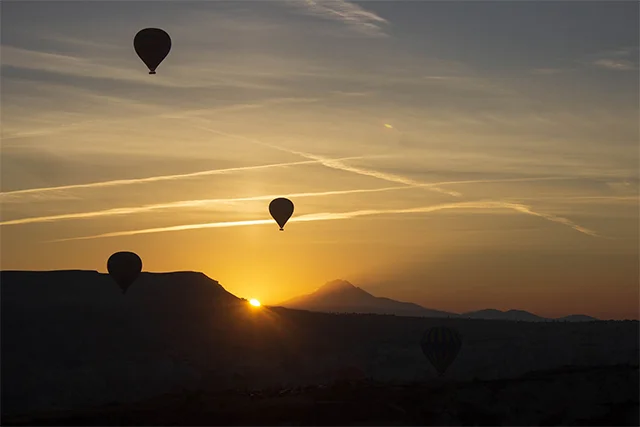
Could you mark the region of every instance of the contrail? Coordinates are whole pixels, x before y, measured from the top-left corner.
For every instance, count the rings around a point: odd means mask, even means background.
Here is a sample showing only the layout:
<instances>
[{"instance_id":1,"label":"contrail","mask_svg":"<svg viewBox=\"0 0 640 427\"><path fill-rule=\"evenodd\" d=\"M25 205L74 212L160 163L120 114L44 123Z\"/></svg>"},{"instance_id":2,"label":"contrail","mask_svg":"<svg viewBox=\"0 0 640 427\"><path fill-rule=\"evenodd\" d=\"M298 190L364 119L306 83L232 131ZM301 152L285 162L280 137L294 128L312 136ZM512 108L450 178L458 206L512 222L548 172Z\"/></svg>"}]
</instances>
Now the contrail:
<instances>
[{"instance_id":1,"label":"contrail","mask_svg":"<svg viewBox=\"0 0 640 427\"><path fill-rule=\"evenodd\" d=\"M536 216L555 222L566 225L582 233L596 237L600 237L597 233L574 223L570 220L562 217L555 216L550 214L546 214L532 211L529 206L524 205L520 204L511 204L515 210L524 213Z\"/></svg>"},{"instance_id":2,"label":"contrail","mask_svg":"<svg viewBox=\"0 0 640 427\"><path fill-rule=\"evenodd\" d=\"M513 203L487 201L485 202L468 202L452 203L413 208L382 210L361 210L348 212L308 214L293 218L288 222L299 222L341 220L364 216L391 214L420 213L427 213L449 209L508 209L541 218L568 226L581 233L596 237L601 237L596 232L580 226L565 218L533 211L529 206ZM54 240L51 242L56 242L127 236L142 234L212 228L221 228L243 226L273 224L273 220L249 220L245 221L235 221L194 224L136 230L108 233L97 235Z\"/></svg>"},{"instance_id":3,"label":"contrail","mask_svg":"<svg viewBox=\"0 0 640 427\"><path fill-rule=\"evenodd\" d=\"M570 227L579 232L595 237L600 237L597 233L574 223L570 220L565 218L533 211L530 206L515 203L488 201L481 202L464 202L443 204L424 207L389 210L365 210L352 212L332 214L312 214L299 217L297 221L327 220L330 219L346 219L366 215L391 214L416 213L428 213L441 210L450 209L494 209L499 208L515 210L515 211L543 218L553 222L561 223Z\"/></svg>"},{"instance_id":4,"label":"contrail","mask_svg":"<svg viewBox=\"0 0 640 427\"><path fill-rule=\"evenodd\" d=\"M309 160L304 161L251 166L237 167L221 169L215 169L183 174L168 175L156 176L144 178L125 179L81 184L75 184L63 186L36 188L4 192L0 192L0 199L10 198L27 194L37 194L49 192L80 189L81 188L98 188L137 184L189 178L229 173L234 172L293 166L308 164L322 163L318 160ZM339 160L358 159L364 158L363 156L357 156L353 157L346 157Z\"/></svg>"},{"instance_id":5,"label":"contrail","mask_svg":"<svg viewBox=\"0 0 640 427\"><path fill-rule=\"evenodd\" d=\"M392 174L350 166L345 164L339 160L329 159L319 156L301 152L294 152L306 158L318 160L322 165L339 170L351 172L365 176L373 177L391 182L403 184L408 186L419 187L423 186L433 191L434 191L456 197L460 197L462 194L458 192L454 191L445 190L433 185L424 186L424 183L400 176Z\"/></svg>"},{"instance_id":6,"label":"contrail","mask_svg":"<svg viewBox=\"0 0 640 427\"><path fill-rule=\"evenodd\" d=\"M504 182L558 179L563 178L547 177L543 178L525 178L517 179L458 181L452 181L401 186L366 189L338 190L319 192L308 192L284 194L279 194L220 199L198 199L120 208L115 208L97 211L65 214L9 220L0 222L0 226L30 224L35 223L52 222L64 220L81 219L136 214L159 210L163 210L187 208L194 208L218 204L252 201L271 200L277 197L297 198L310 197L317 197L366 193L372 193L422 188L432 186L475 183Z\"/></svg>"},{"instance_id":7,"label":"contrail","mask_svg":"<svg viewBox=\"0 0 640 427\"><path fill-rule=\"evenodd\" d=\"M308 197L315 197L350 194L380 192L412 188L406 187L390 187L371 189L337 190L333 191L299 193L256 196L235 198L190 200L122 208L109 209L98 211L56 215L48 216L27 218L4 221L0 222L0 225L14 225L57 221L75 219L85 219L99 217L142 213L157 210L200 207L208 205L249 201L272 200L277 197L297 198Z\"/></svg>"},{"instance_id":8,"label":"contrail","mask_svg":"<svg viewBox=\"0 0 640 427\"><path fill-rule=\"evenodd\" d=\"M589 201L593 200L612 201L640 201L640 196L541 196L539 197L514 197L513 200L555 200L568 201L572 200L579 201Z\"/></svg>"},{"instance_id":9,"label":"contrail","mask_svg":"<svg viewBox=\"0 0 640 427\"><path fill-rule=\"evenodd\" d=\"M330 159L320 156L308 153L285 148L264 142L256 139L224 132L201 126L194 127L219 135L242 140L252 143L264 146L291 154L297 155L308 159L316 161L327 167L338 170L350 172L365 176L373 177L391 182L414 186L421 186L423 183L405 177L347 165L341 161L348 159ZM427 186L430 190L442 193L456 197L460 197L462 194L458 192L445 190L434 186Z\"/></svg>"},{"instance_id":10,"label":"contrail","mask_svg":"<svg viewBox=\"0 0 640 427\"><path fill-rule=\"evenodd\" d=\"M128 118L122 119L94 119L75 122L53 127L44 128L28 131L19 132L7 135L3 135L2 140L5 141L36 136L43 136L50 135L80 128L94 124L105 125L109 124L127 122L132 120L136 121L157 118L166 118L173 119L186 118L193 114L204 113L216 113L249 109L255 109L264 108L274 104L295 103L310 103L320 101L318 98L290 98L274 98L268 99L260 103L246 104L235 104L214 108L202 108L186 110L166 110L152 114L146 114L142 116L136 115L135 119ZM112 98L117 102L131 102L117 97L107 97ZM145 104L133 103L147 109L151 107ZM83 91L79 92L84 96L91 96ZM104 100L104 95L100 95L101 100Z\"/></svg>"}]
</instances>

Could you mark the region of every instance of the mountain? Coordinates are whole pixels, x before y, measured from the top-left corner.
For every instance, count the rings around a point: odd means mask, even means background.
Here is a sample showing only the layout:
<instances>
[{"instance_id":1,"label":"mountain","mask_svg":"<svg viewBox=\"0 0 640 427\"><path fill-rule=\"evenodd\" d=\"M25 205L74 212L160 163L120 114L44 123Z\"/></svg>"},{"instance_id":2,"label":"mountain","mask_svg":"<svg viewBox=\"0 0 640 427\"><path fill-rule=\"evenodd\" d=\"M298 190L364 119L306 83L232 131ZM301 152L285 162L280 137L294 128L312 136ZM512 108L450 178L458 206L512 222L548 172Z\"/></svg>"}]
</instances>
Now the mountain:
<instances>
[{"instance_id":1,"label":"mountain","mask_svg":"<svg viewBox=\"0 0 640 427\"><path fill-rule=\"evenodd\" d=\"M233 338L251 336L246 330L246 304L223 288L218 282L196 272L151 273L143 272L124 295L110 276L95 271L66 270L62 271L0 271L0 284L2 319L0 330L2 338L1 366L2 370L2 413L8 407L16 411L63 402L90 404L100 401L124 400L153 395L162 390L198 380L197 374L191 366L184 362L185 355L191 355L191 363L208 363L214 366L230 366L248 344ZM231 346L236 353L220 351ZM68 394L63 390L75 390Z\"/></svg>"},{"instance_id":2,"label":"mountain","mask_svg":"<svg viewBox=\"0 0 640 427\"><path fill-rule=\"evenodd\" d=\"M281 303L278 305L286 308L322 312L347 313L388 314L403 316L430 317L457 317L473 319L539 322L561 321L570 322L597 321L598 319L584 315L571 315L555 319L547 318L522 310L515 309L504 311L493 309L486 309L459 314L426 308L413 303L402 302L382 297L377 297L369 293L345 280L338 279L327 283L310 294L299 296Z\"/></svg>"},{"instance_id":3,"label":"mountain","mask_svg":"<svg viewBox=\"0 0 640 427\"><path fill-rule=\"evenodd\" d=\"M514 310L502 311L495 309L485 309L483 310L468 312L458 315L463 318L491 320L505 320L516 321L539 322L562 321L569 322L597 321L598 319L590 316L582 315L571 315L558 318L545 318L523 310Z\"/></svg>"},{"instance_id":4,"label":"mountain","mask_svg":"<svg viewBox=\"0 0 640 427\"><path fill-rule=\"evenodd\" d=\"M586 315L581 315L577 314L579 315L570 315L555 319L556 320L560 321L575 322L581 322L596 321L601 320L594 317Z\"/></svg>"},{"instance_id":5,"label":"mountain","mask_svg":"<svg viewBox=\"0 0 640 427\"><path fill-rule=\"evenodd\" d=\"M549 319L521 310L514 310L502 311L494 309L483 309L485 310L474 311L461 314L459 317L475 319L498 320L525 321L548 321Z\"/></svg>"},{"instance_id":6,"label":"mountain","mask_svg":"<svg viewBox=\"0 0 640 427\"><path fill-rule=\"evenodd\" d=\"M89 304L102 307L118 307L123 300L129 305L152 306L174 306L211 304L216 305L240 302L241 300L227 291L216 281L199 272L184 271L180 272L156 273L142 272L124 296L110 276L96 271L78 270L58 270L56 271L0 271L0 279L3 305L8 302L10 307L25 306L52 309L57 307L78 304Z\"/></svg>"},{"instance_id":7,"label":"mountain","mask_svg":"<svg viewBox=\"0 0 640 427\"><path fill-rule=\"evenodd\" d=\"M327 283L310 294L297 297L284 302L278 305L287 308L312 311L347 313L389 314L403 316L430 317L455 317L457 314L437 310L429 309L416 304L398 301L387 298L374 296L344 280L335 280Z\"/></svg>"}]
</instances>

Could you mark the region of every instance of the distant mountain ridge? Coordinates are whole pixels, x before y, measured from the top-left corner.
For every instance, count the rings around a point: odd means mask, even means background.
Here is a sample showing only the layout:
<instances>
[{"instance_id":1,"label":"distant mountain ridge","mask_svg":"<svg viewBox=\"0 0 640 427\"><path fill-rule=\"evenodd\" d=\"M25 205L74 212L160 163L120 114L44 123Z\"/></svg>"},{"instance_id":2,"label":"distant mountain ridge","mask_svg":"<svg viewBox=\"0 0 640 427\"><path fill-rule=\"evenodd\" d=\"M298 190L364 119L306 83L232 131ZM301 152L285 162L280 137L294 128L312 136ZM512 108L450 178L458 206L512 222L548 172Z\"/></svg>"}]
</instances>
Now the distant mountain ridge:
<instances>
[{"instance_id":1,"label":"distant mountain ridge","mask_svg":"<svg viewBox=\"0 0 640 427\"><path fill-rule=\"evenodd\" d=\"M548 319L523 310L514 310L502 311L495 309L486 309L463 313L459 316L464 318L479 319L503 320L524 321L544 321Z\"/></svg>"},{"instance_id":2,"label":"distant mountain ridge","mask_svg":"<svg viewBox=\"0 0 640 427\"><path fill-rule=\"evenodd\" d=\"M23 271L11 270L2 270L0 274L0 286L3 302L28 303L53 308L61 304L80 303L93 303L102 306L122 301L149 306L180 306L185 304L196 305L225 305L238 302L242 300L229 292L216 281L199 272L186 271L159 273L142 272L133 284L125 298L109 274L88 270Z\"/></svg>"},{"instance_id":3,"label":"distant mountain ridge","mask_svg":"<svg viewBox=\"0 0 640 427\"><path fill-rule=\"evenodd\" d=\"M522 321L534 322L565 321L575 322L580 321L595 321L600 319L584 315L571 315L555 319L546 318L523 310L514 310L502 311L495 309L488 309L468 312L460 314L427 308L413 303L397 301L389 298L375 296L354 285L347 281L339 279L328 282L310 294L300 296L283 302L277 305L287 308L313 311L347 313L388 314L402 316L431 317L454 317L476 319Z\"/></svg>"},{"instance_id":4,"label":"distant mountain ridge","mask_svg":"<svg viewBox=\"0 0 640 427\"><path fill-rule=\"evenodd\" d=\"M587 321L597 321L597 318L585 315L570 315L558 318L547 318L522 310L513 310L503 311L495 309L484 309L460 314L459 316L463 318L477 319L494 320L528 321L537 322L560 321L568 321L572 322Z\"/></svg>"},{"instance_id":5,"label":"distant mountain ridge","mask_svg":"<svg viewBox=\"0 0 640 427\"><path fill-rule=\"evenodd\" d=\"M345 280L338 279L328 282L312 293L291 299L277 305L287 308L310 311L342 313L382 314L418 317L453 317L475 319L538 322L561 321L571 322L598 321L595 317L578 314L570 315L555 319L546 318L523 310L509 310L485 309L461 314L427 308L414 303L397 301L389 298L375 296ZM36 271L2 270L0 274L0 283L3 301L9 302L14 299L31 302L44 308L54 305L93 300L100 306L123 300L120 291L108 274L90 270L64 270ZM216 281L200 272L185 271L158 273L142 272L127 294L126 300L150 306L172 308L186 305L193 306L227 305L239 303L243 300L230 293Z\"/></svg>"},{"instance_id":6,"label":"distant mountain ridge","mask_svg":"<svg viewBox=\"0 0 640 427\"><path fill-rule=\"evenodd\" d=\"M354 313L387 314L423 317L453 317L457 314L438 310L429 309L413 303L402 302L382 297L376 297L344 280L338 279L327 283L310 294L297 297L277 305L287 308L313 311Z\"/></svg>"}]
</instances>

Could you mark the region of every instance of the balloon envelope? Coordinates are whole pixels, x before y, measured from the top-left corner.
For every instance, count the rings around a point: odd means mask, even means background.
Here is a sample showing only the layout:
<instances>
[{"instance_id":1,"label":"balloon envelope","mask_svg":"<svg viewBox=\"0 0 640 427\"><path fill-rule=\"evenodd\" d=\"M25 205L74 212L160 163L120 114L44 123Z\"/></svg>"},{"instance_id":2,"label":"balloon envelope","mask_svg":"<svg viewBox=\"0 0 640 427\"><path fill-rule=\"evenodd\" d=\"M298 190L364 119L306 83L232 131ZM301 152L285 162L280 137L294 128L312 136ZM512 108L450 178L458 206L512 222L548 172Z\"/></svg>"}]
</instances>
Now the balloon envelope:
<instances>
[{"instance_id":1,"label":"balloon envelope","mask_svg":"<svg viewBox=\"0 0 640 427\"><path fill-rule=\"evenodd\" d=\"M460 350L462 343L462 337L458 332L450 328L442 326L438 326L430 329L425 332L420 342L422 350L427 358L436 369L441 376L453 362L456 358Z\"/></svg>"},{"instance_id":2,"label":"balloon envelope","mask_svg":"<svg viewBox=\"0 0 640 427\"><path fill-rule=\"evenodd\" d=\"M124 294L132 283L134 282L139 275L142 269L142 261L138 255L132 252L118 252L111 255L107 263L107 269L110 275L116 282L122 290Z\"/></svg>"},{"instance_id":3,"label":"balloon envelope","mask_svg":"<svg viewBox=\"0 0 640 427\"><path fill-rule=\"evenodd\" d=\"M271 215L280 227L280 231L283 231L283 228L292 215L294 210L294 205L289 199L285 198L276 198L270 203L269 207L269 211Z\"/></svg>"},{"instance_id":4,"label":"balloon envelope","mask_svg":"<svg viewBox=\"0 0 640 427\"><path fill-rule=\"evenodd\" d=\"M171 38L164 30L156 28L147 28L138 32L134 39L134 48L137 54L150 70L148 74L156 74L155 70L168 54L171 48Z\"/></svg>"}]
</instances>

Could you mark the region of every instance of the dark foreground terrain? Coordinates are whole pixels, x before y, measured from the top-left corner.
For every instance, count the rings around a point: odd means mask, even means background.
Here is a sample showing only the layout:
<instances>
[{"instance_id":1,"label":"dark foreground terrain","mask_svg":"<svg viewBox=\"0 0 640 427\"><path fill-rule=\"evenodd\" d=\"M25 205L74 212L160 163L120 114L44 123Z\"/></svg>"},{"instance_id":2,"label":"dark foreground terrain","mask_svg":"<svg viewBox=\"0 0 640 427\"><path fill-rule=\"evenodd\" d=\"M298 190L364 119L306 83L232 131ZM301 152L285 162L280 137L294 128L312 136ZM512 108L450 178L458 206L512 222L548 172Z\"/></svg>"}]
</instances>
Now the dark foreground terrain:
<instances>
[{"instance_id":1,"label":"dark foreground terrain","mask_svg":"<svg viewBox=\"0 0 640 427\"><path fill-rule=\"evenodd\" d=\"M25 415L4 420L2 425L531 425L636 426L640 424L638 393L639 387L638 366L584 367L532 373L516 379L487 381L449 382L444 380L427 383L397 384L381 383L365 380L304 387L257 390L231 390L223 392L185 391L161 396L136 403L108 405L92 409Z\"/></svg>"},{"instance_id":2,"label":"dark foreground terrain","mask_svg":"<svg viewBox=\"0 0 640 427\"><path fill-rule=\"evenodd\" d=\"M638 371L640 327L638 321L540 322L317 313L274 307L252 307L200 272L143 273L124 297L108 275L88 271L56 271L52 272L1 272L1 393L2 425L390 425L541 425L638 425ZM418 345L425 330L438 324L456 329L463 338L462 348L443 378L439 378Z\"/></svg>"}]
</instances>

